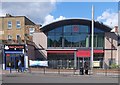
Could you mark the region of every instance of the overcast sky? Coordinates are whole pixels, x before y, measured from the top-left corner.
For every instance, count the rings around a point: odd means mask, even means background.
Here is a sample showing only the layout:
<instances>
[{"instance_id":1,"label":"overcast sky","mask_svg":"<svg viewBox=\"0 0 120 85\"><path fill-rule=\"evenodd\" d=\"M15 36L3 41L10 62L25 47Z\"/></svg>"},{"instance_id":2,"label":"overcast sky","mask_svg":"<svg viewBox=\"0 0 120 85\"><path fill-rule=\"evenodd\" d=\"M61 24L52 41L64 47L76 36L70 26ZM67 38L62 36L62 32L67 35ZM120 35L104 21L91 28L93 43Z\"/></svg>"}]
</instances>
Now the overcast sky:
<instances>
[{"instance_id":1,"label":"overcast sky","mask_svg":"<svg viewBox=\"0 0 120 85\"><path fill-rule=\"evenodd\" d=\"M60 20L68 18L84 18L91 19L91 8L92 4L94 5L95 9L95 20L100 21L107 25L112 26L118 25L118 4L117 2L113 3L96 3L88 2L90 3L84 2L86 3L78 2L74 2L76 3L70 2L56 2L56 0L50 0L50 2L35 2L37 3L29 2L2 2L2 7L0 11L0 16L3 16L7 13L9 13L15 16L26 16L33 21L38 24L42 24L43 25L48 24L54 21Z\"/></svg>"}]
</instances>

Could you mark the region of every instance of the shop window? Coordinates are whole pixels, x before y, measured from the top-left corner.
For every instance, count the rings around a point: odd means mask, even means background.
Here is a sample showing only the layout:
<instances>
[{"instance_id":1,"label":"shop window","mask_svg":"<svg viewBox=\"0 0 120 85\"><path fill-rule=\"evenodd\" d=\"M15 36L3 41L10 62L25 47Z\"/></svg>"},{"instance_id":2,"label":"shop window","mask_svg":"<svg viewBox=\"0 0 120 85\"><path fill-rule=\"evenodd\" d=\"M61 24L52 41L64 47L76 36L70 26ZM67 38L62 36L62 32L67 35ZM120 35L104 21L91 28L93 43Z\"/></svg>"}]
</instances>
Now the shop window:
<instances>
[{"instance_id":1,"label":"shop window","mask_svg":"<svg viewBox=\"0 0 120 85\"><path fill-rule=\"evenodd\" d=\"M10 35L8 35L8 40L12 40L12 36Z\"/></svg>"}]
</instances>

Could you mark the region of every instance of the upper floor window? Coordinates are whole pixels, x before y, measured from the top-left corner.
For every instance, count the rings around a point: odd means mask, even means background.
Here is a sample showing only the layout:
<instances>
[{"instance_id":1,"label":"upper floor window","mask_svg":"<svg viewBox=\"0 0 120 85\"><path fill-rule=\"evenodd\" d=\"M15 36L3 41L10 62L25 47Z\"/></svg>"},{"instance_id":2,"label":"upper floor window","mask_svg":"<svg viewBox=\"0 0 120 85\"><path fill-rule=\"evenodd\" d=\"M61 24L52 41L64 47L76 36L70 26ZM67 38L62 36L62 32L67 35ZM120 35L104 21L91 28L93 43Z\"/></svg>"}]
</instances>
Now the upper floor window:
<instances>
[{"instance_id":1,"label":"upper floor window","mask_svg":"<svg viewBox=\"0 0 120 85\"><path fill-rule=\"evenodd\" d=\"M79 25L72 25L72 32L79 32Z\"/></svg>"},{"instance_id":2,"label":"upper floor window","mask_svg":"<svg viewBox=\"0 0 120 85\"><path fill-rule=\"evenodd\" d=\"M29 35L33 35L33 34L35 31L35 29L33 28L29 28Z\"/></svg>"},{"instance_id":3,"label":"upper floor window","mask_svg":"<svg viewBox=\"0 0 120 85\"><path fill-rule=\"evenodd\" d=\"M80 29L79 27L80 31L80 33L89 33L89 29L90 30L88 26L82 25L80 25Z\"/></svg>"},{"instance_id":4,"label":"upper floor window","mask_svg":"<svg viewBox=\"0 0 120 85\"><path fill-rule=\"evenodd\" d=\"M67 32L71 33L72 31L72 25L68 25L64 26L64 33L69 33Z\"/></svg>"},{"instance_id":5,"label":"upper floor window","mask_svg":"<svg viewBox=\"0 0 120 85\"><path fill-rule=\"evenodd\" d=\"M10 35L9 34L7 38L9 39L7 40L12 40L12 36Z\"/></svg>"},{"instance_id":6,"label":"upper floor window","mask_svg":"<svg viewBox=\"0 0 120 85\"><path fill-rule=\"evenodd\" d=\"M21 26L20 21L16 21L16 28L18 28L18 30Z\"/></svg>"},{"instance_id":7,"label":"upper floor window","mask_svg":"<svg viewBox=\"0 0 120 85\"><path fill-rule=\"evenodd\" d=\"M12 21L8 21L8 29L12 29Z\"/></svg>"}]
</instances>

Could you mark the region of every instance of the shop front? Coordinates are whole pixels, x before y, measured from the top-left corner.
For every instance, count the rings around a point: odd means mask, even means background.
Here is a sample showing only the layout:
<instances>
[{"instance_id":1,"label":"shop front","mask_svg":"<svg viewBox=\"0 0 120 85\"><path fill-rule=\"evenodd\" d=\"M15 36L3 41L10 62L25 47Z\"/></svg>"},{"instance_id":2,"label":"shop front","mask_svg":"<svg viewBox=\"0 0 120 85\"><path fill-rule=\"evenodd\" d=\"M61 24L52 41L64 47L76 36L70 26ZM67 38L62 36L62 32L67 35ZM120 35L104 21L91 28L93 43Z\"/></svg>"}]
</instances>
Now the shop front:
<instances>
[{"instance_id":1,"label":"shop front","mask_svg":"<svg viewBox=\"0 0 120 85\"><path fill-rule=\"evenodd\" d=\"M25 62L24 58L25 54L24 56L25 49L25 45L24 44L20 45L16 45L18 44L14 45L4 45L4 54L3 61L4 61L3 65L3 69L7 70L11 68L13 69L17 69L18 67L18 61L21 60L22 66L23 68L24 66L24 60Z\"/></svg>"},{"instance_id":2,"label":"shop front","mask_svg":"<svg viewBox=\"0 0 120 85\"><path fill-rule=\"evenodd\" d=\"M90 68L90 61L91 51L89 50L69 50L65 49L67 50L48 50L47 53L48 51L48 55L49 67L52 68L58 68L59 66L64 69L73 69L75 65L76 62L76 69L79 69L80 67L84 67L84 63L87 62L89 65ZM95 66L94 64L94 67L101 68L102 68L103 62L102 62L104 57L103 54L104 56L104 51L102 50L94 50L94 59L95 63L96 61L98 62L99 60L99 66ZM75 62L75 58L76 56L76 61ZM76 51L76 55L75 54Z\"/></svg>"}]
</instances>

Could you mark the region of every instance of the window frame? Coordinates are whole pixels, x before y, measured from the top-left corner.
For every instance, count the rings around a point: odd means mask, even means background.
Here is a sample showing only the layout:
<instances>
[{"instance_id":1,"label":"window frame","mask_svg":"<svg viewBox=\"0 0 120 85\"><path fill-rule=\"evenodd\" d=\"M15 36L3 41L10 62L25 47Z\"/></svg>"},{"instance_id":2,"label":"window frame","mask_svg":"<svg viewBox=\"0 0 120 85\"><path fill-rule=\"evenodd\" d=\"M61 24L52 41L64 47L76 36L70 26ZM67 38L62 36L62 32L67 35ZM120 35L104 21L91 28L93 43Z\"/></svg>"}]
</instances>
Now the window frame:
<instances>
[{"instance_id":1,"label":"window frame","mask_svg":"<svg viewBox=\"0 0 120 85\"><path fill-rule=\"evenodd\" d=\"M12 29L12 20L11 22L10 19L7 23L7 25L8 29ZM11 23L9 23L10 21ZM9 26L10 26L10 27L9 28Z\"/></svg>"},{"instance_id":2,"label":"window frame","mask_svg":"<svg viewBox=\"0 0 120 85\"><path fill-rule=\"evenodd\" d=\"M7 35L7 40L12 40L12 35ZM10 39L10 37L11 37L11 38Z\"/></svg>"},{"instance_id":3,"label":"window frame","mask_svg":"<svg viewBox=\"0 0 120 85\"><path fill-rule=\"evenodd\" d=\"M29 28L29 35L32 36L35 31L35 29L36 28L32 27L30 28ZM33 29L32 32L30 29Z\"/></svg>"},{"instance_id":4,"label":"window frame","mask_svg":"<svg viewBox=\"0 0 120 85\"><path fill-rule=\"evenodd\" d=\"M21 25L20 21L17 21L16 22L16 28L19 29L21 28ZM18 24L17 22L18 22L20 23ZM18 28L18 26L19 26L19 27Z\"/></svg>"}]
</instances>

